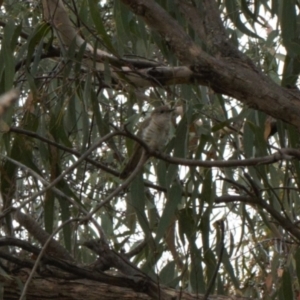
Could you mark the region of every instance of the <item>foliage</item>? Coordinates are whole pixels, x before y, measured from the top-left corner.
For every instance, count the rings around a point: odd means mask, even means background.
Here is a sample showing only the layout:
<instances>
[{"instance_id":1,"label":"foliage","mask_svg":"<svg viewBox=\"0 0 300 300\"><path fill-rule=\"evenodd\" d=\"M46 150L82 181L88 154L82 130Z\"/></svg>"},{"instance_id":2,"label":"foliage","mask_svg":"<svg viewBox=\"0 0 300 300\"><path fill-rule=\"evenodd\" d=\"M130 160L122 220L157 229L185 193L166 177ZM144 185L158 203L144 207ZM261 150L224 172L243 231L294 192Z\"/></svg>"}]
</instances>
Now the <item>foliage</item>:
<instances>
[{"instance_id":1,"label":"foliage","mask_svg":"<svg viewBox=\"0 0 300 300\"><path fill-rule=\"evenodd\" d=\"M199 161L219 161L268 156L282 148L299 148L299 133L293 126L279 120L271 119L262 111L252 109L239 100L213 91L210 87L196 84L157 85L138 87L119 71L120 81L116 81L111 71L117 69L117 63L107 59L101 72L97 68L96 54L91 53L89 65L85 53L86 42L77 48L74 43L69 47L64 47L52 27L43 20L41 3L37 1L10 1L3 2L1 11L0 94L18 86L21 92L20 101L6 111L1 120L1 189L4 213L6 208L22 206L22 212L31 216L49 233L70 218L85 218L84 212L92 211L124 182L118 176L132 152L134 139L118 134L102 143L74 168L70 167L95 144L109 133L122 131L125 124L130 132L135 132L138 121L155 107L166 103L173 107L181 107L184 113L178 116L171 137L164 151L174 157ZM213 288L215 294L234 294L263 299L294 299L299 293L299 241L275 215L278 214L298 229L300 169L299 160L286 160L269 164L246 165L237 167L188 167L169 163L165 160L152 157L144 167L144 171L116 196L96 211L93 217L101 227L111 247L117 251L130 251L143 242L148 242L132 260L141 270L154 278L158 274L160 283L175 288L181 287L195 293L205 293L214 274L224 241L223 255ZM218 0L220 15L230 41L244 53L274 81L282 86L295 88L300 70L299 61L299 4L294 1L250 1ZM65 1L70 19L79 27L84 40L94 47L109 53L120 59L141 59L172 67L182 65L168 43L154 30L149 27L120 1ZM79 262L92 263L96 256L80 243L100 237L97 228L90 222L72 222L64 226L56 238ZM206 47L174 1L159 0L155 1L164 8L202 49ZM33 245L38 245L37 239L13 221L11 214L5 214L1 234L29 240ZM37 194L47 186L36 176L41 176L49 183L62 176L55 186L62 194L49 189ZM213 224L221 218L225 224L225 241L219 228ZM272 125L278 129L272 137L268 132ZM204 1L196 1L197 10L201 10Z\"/></svg>"}]
</instances>

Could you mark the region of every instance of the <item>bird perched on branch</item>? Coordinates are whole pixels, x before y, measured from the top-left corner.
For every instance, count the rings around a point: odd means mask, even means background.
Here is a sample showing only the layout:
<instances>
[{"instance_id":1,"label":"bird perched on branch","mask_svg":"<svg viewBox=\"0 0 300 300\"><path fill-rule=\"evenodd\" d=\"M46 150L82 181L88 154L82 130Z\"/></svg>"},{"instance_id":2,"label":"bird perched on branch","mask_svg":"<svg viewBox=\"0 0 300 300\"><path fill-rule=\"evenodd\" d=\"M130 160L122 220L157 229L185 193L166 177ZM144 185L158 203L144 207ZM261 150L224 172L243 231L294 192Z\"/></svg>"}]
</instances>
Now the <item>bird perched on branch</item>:
<instances>
[{"instance_id":1,"label":"bird perched on branch","mask_svg":"<svg viewBox=\"0 0 300 300\"><path fill-rule=\"evenodd\" d=\"M161 106L154 109L150 116L140 123L138 132L137 136L143 140L148 146L150 150L155 151L160 151L167 142L171 127L171 121L172 113L174 110L167 106ZM133 153L129 160L129 161L121 173L119 177L123 179L128 177L133 171L137 166L139 162L143 155L144 149L137 141L134 147ZM146 155L145 162L148 158Z\"/></svg>"}]
</instances>

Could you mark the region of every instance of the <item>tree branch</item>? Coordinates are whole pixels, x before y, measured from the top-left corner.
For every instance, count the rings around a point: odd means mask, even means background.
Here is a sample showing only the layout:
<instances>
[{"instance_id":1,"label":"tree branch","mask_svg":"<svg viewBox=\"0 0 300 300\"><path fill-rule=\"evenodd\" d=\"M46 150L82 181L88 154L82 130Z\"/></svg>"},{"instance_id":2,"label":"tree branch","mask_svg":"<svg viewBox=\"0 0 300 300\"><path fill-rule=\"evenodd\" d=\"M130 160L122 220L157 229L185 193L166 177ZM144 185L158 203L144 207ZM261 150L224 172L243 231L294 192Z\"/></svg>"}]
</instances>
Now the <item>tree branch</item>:
<instances>
[{"instance_id":1,"label":"tree branch","mask_svg":"<svg viewBox=\"0 0 300 300\"><path fill-rule=\"evenodd\" d=\"M275 208L270 205L264 200L259 198L254 197L240 196L236 196L227 195L223 196L220 196L215 199L215 203L228 203L238 201L238 202L242 202L248 204L257 205L257 206L266 210L283 228L293 236L296 237L299 242L300 242L300 231L289 218L286 218L281 215Z\"/></svg>"},{"instance_id":2,"label":"tree branch","mask_svg":"<svg viewBox=\"0 0 300 300\"><path fill-rule=\"evenodd\" d=\"M94 272L89 268L84 267L80 267L70 262L59 260L48 255L44 254L42 258L43 263L49 264L59 268L63 270L81 277L93 280L111 285L122 287L126 287L131 288L136 291L145 293L155 298L157 298L159 294L163 295L165 298L170 300L173 298L168 296L163 291L159 291L159 287L153 281L148 278L144 276L114 276L101 272ZM36 247L32 246L28 243L12 238L0 238L0 247L5 245L18 246L35 254L39 256L40 250ZM0 250L0 257L4 257L2 258L9 260L12 258Z\"/></svg>"},{"instance_id":3,"label":"tree branch","mask_svg":"<svg viewBox=\"0 0 300 300\"><path fill-rule=\"evenodd\" d=\"M16 127L10 127L10 132L12 132L29 136L44 142L55 147L68 153L70 153L76 156L77 157L79 157L83 154L71 148L64 146L42 136L41 136L34 132L26 130ZM119 172L116 171L99 162L93 160L87 157L85 159L86 161L100 169L102 169L107 172L113 175L118 176L119 176Z\"/></svg>"},{"instance_id":4,"label":"tree branch","mask_svg":"<svg viewBox=\"0 0 300 300\"><path fill-rule=\"evenodd\" d=\"M262 111L276 118L292 124L300 130L300 92L282 88L265 75L248 60L242 59L236 55L237 51L229 51L226 57L213 57L204 52L199 46L195 44L189 36L185 33L183 29L168 13L153 0L122 0L133 12L144 20L150 28L156 30L171 47L178 59L184 64L188 64L193 72L194 76L195 82L208 86L218 93L221 93L236 98L251 107ZM208 3L212 1L205 1L206 8L213 12L215 7ZM217 26L217 30L220 31L220 26ZM207 27L211 26L210 22Z\"/></svg>"}]
</instances>

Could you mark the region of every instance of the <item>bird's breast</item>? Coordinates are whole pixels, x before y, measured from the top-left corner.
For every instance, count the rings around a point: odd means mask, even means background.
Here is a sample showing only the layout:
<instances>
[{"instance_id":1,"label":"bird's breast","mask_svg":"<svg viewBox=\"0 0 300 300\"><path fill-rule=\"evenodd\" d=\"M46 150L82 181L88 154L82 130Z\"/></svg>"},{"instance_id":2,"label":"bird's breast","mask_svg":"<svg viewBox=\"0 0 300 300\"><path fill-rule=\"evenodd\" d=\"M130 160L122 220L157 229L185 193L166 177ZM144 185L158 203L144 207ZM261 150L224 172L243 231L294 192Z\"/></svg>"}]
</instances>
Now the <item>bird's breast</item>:
<instances>
[{"instance_id":1,"label":"bird's breast","mask_svg":"<svg viewBox=\"0 0 300 300\"><path fill-rule=\"evenodd\" d=\"M146 127L143 132L143 139L151 150L160 150L165 144L167 140L170 129L170 123L166 122L163 124L155 122L150 122L149 126Z\"/></svg>"}]
</instances>

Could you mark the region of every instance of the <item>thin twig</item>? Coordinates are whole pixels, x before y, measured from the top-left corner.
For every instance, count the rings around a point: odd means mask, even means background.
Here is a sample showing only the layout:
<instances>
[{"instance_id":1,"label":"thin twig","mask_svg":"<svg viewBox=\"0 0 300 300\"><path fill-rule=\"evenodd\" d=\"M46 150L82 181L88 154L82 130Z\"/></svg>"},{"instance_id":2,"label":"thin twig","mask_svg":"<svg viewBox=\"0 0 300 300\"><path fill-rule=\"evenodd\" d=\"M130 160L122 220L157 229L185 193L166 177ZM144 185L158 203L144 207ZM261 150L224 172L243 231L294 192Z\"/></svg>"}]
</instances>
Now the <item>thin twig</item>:
<instances>
[{"instance_id":1,"label":"thin twig","mask_svg":"<svg viewBox=\"0 0 300 300\"><path fill-rule=\"evenodd\" d=\"M64 146L46 138L34 132L15 127L10 127L10 132L18 133L35 138L48 144L54 146L59 149L72 154L76 156L76 157L80 157L82 154L79 152L71 148ZM116 171L107 167L107 166L93 160L87 157L84 159L91 164L115 176L119 176L119 172Z\"/></svg>"},{"instance_id":2,"label":"thin twig","mask_svg":"<svg viewBox=\"0 0 300 300\"><path fill-rule=\"evenodd\" d=\"M149 157L145 150L144 150L137 166L135 169L127 179L116 189L108 196L98 205L87 215L87 218L90 218L95 213L102 207L106 204L114 197L117 195L129 185L140 171L142 170L144 164L148 158Z\"/></svg>"},{"instance_id":3,"label":"thin twig","mask_svg":"<svg viewBox=\"0 0 300 300\"><path fill-rule=\"evenodd\" d=\"M247 166L254 166L270 164L283 160L290 160L295 158L300 159L300 150L295 149L291 148L285 148L279 149L276 153L266 156L253 158L243 159L221 160L209 161L205 161L193 159L187 159L174 157L161 153L157 151L151 151L147 145L143 140L136 136L131 133L125 128L125 131L117 131L109 134L104 137L110 136L108 138L118 135L128 137L139 143L143 147L149 155L163 160L171 164L175 164L180 165L194 167L201 167L210 168L214 167L225 168ZM11 130L12 132L16 132L28 135L46 142L55 146L61 149L71 153L81 158L83 156L75 150L68 148L56 143L46 139L40 136L35 133L18 128L12 127ZM103 165L88 158L89 152L83 159L100 168L116 176L120 176L120 173L113 170L104 165Z\"/></svg>"},{"instance_id":4,"label":"thin twig","mask_svg":"<svg viewBox=\"0 0 300 300\"><path fill-rule=\"evenodd\" d=\"M49 237L43 246L38 256L30 273L23 288L22 293L19 299L19 300L23 300L26 295L27 290L35 272L38 266L40 261L46 250L48 245L56 234L66 225L72 222L78 221L81 219L77 218L74 218L76 219L70 219L66 221L57 228L56 229Z\"/></svg>"},{"instance_id":5,"label":"thin twig","mask_svg":"<svg viewBox=\"0 0 300 300\"><path fill-rule=\"evenodd\" d=\"M0 158L1 157L5 160L9 161L17 166L22 169L23 169L29 173L34 177L40 181L46 186L50 184L50 183L41 176L31 169L25 165L7 156L0 154ZM53 192L57 194L57 195L66 199L73 205L78 209L82 211L82 207L75 201L64 193L55 187L52 187ZM1 215L0 219L2 217Z\"/></svg>"}]
</instances>

